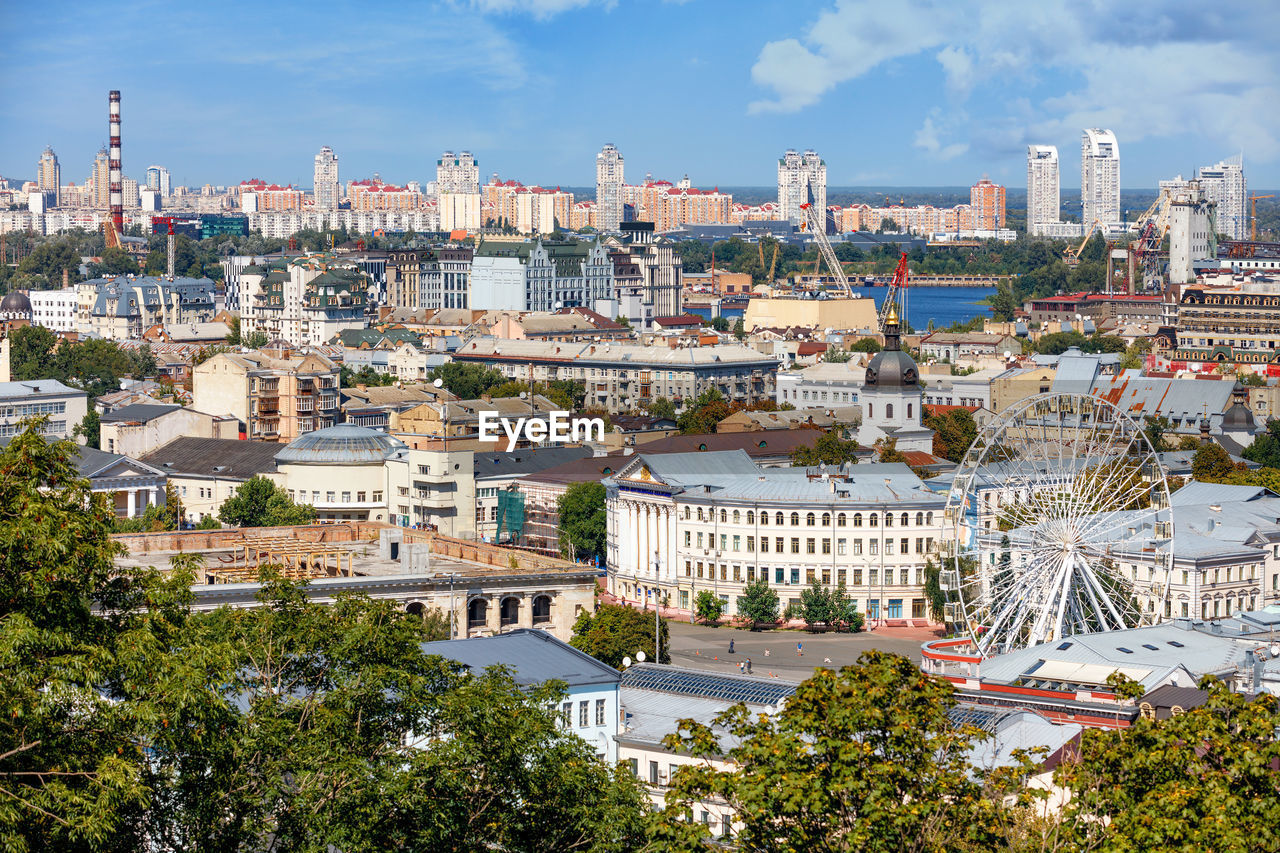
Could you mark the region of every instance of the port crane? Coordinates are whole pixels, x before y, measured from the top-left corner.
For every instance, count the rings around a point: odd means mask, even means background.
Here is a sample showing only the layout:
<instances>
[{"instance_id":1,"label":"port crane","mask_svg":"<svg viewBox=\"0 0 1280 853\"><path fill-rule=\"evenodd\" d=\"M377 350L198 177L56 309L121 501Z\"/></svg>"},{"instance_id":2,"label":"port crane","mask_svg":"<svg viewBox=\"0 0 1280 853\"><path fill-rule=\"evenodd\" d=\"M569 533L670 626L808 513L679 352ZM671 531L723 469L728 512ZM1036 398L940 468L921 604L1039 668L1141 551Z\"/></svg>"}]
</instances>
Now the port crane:
<instances>
[{"instance_id":1,"label":"port crane","mask_svg":"<svg viewBox=\"0 0 1280 853\"><path fill-rule=\"evenodd\" d=\"M800 205L806 219L801 228L810 232L818 246L821 260L825 261L835 277L843 294L853 298L857 296L825 233L825 223L820 219L821 213L815 210L811 202ZM906 303L908 280L908 269L907 252L902 252L879 313L879 325L883 332L891 306L897 305L898 314L905 325L906 317ZM815 276L821 266L819 262L815 267Z\"/></svg>"},{"instance_id":2,"label":"port crane","mask_svg":"<svg viewBox=\"0 0 1280 853\"><path fill-rule=\"evenodd\" d=\"M1074 248L1069 247L1064 253L1064 261L1068 268L1074 268L1079 265L1081 253L1092 237L1094 233L1103 227L1103 223L1098 219L1094 219L1089 228L1085 231L1084 236L1079 245Z\"/></svg>"}]
</instances>

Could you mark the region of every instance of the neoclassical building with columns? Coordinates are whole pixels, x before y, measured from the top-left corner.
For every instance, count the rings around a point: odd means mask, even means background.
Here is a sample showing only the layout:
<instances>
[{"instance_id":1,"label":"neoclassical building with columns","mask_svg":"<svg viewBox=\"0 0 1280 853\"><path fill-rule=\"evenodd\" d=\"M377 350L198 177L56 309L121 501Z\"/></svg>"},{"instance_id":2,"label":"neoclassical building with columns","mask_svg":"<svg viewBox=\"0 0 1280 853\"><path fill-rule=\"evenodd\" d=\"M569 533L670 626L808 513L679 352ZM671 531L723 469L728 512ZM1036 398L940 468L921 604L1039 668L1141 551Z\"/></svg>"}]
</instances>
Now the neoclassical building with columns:
<instances>
[{"instance_id":1,"label":"neoclassical building with columns","mask_svg":"<svg viewBox=\"0 0 1280 853\"><path fill-rule=\"evenodd\" d=\"M748 584L761 579L777 589L782 606L798 602L801 591L816 580L832 589L843 583L860 611L870 620L929 620L923 589L925 560L937 554L943 534L944 497L929 490L905 463L865 464L826 468L761 469L743 451L677 454L639 454L606 483L608 522L608 589L615 597L642 605L656 601L678 612L689 613L699 591L710 590L726 603L725 615L737 614L737 599Z\"/></svg>"}]
</instances>

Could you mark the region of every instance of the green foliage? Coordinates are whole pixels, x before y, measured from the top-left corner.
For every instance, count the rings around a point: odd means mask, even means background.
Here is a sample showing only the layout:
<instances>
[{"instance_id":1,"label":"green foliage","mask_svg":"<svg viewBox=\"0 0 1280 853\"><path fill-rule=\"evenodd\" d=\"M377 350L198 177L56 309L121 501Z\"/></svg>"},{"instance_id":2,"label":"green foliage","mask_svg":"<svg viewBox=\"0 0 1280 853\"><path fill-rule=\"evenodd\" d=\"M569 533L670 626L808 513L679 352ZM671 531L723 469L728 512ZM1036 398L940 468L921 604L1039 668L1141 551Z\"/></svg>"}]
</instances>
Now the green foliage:
<instances>
[{"instance_id":1,"label":"green foliage","mask_svg":"<svg viewBox=\"0 0 1280 853\"><path fill-rule=\"evenodd\" d=\"M945 618L947 598L941 586L940 578L942 565L931 555L926 560L924 568L924 577L923 592L929 607L929 614L931 619L936 622L943 622Z\"/></svg>"},{"instance_id":2,"label":"green foliage","mask_svg":"<svg viewBox=\"0 0 1280 853\"><path fill-rule=\"evenodd\" d=\"M101 422L100 417L96 410L90 407L81 421L73 429L73 436L84 440L85 447L100 448L100 434Z\"/></svg>"},{"instance_id":3,"label":"green foliage","mask_svg":"<svg viewBox=\"0 0 1280 853\"><path fill-rule=\"evenodd\" d=\"M735 337L738 341L743 341L746 336L745 328L743 319L740 317L734 322L732 331Z\"/></svg>"},{"instance_id":4,"label":"green foliage","mask_svg":"<svg viewBox=\"0 0 1280 853\"><path fill-rule=\"evenodd\" d=\"M799 607L794 614L800 618L811 628L819 624L829 626L847 626L852 633L861 630L864 618L856 609L843 584L834 589L828 589L816 578L809 587L801 591Z\"/></svg>"},{"instance_id":5,"label":"green foliage","mask_svg":"<svg viewBox=\"0 0 1280 853\"><path fill-rule=\"evenodd\" d=\"M576 559L603 557L607 533L607 517L604 485L597 481L571 484L557 500L559 519L559 536L561 553Z\"/></svg>"},{"instance_id":6,"label":"green foliage","mask_svg":"<svg viewBox=\"0 0 1280 853\"><path fill-rule=\"evenodd\" d=\"M776 590L768 585L764 577L747 585L737 601L738 615L747 618L752 624L752 630L756 630L756 623L776 623L779 618L779 596Z\"/></svg>"},{"instance_id":7,"label":"green foliage","mask_svg":"<svg viewBox=\"0 0 1280 853\"><path fill-rule=\"evenodd\" d=\"M996 849L1000 835L1001 803L971 771L966 755L977 730L956 728L947 715L955 700L950 683L924 675L908 658L868 650L855 665L836 672L823 668L802 684L777 715L752 714L741 704L718 715L713 727L693 720L680 720L680 731L666 739L668 749L686 751L701 761L676 774L655 834L668 850L703 850L705 828L684 817L704 799L724 800L736 813L740 826L735 842L739 849L757 851L861 851L883 853ZM725 770L710 763L721 756L724 735L732 745L723 755L732 763Z\"/></svg>"},{"instance_id":8,"label":"green foliage","mask_svg":"<svg viewBox=\"0 0 1280 853\"><path fill-rule=\"evenodd\" d=\"M231 318L228 324L229 332L226 340L228 345L235 346L241 345L241 320L239 315Z\"/></svg>"},{"instance_id":9,"label":"green foliage","mask_svg":"<svg viewBox=\"0 0 1280 853\"><path fill-rule=\"evenodd\" d=\"M295 504L284 489L272 481L262 476L255 476L241 484L219 509L218 516L223 523L240 527L253 527L303 525L313 522L316 516L314 508L306 504Z\"/></svg>"},{"instance_id":10,"label":"green foliage","mask_svg":"<svg viewBox=\"0 0 1280 853\"><path fill-rule=\"evenodd\" d=\"M1242 372L1237 374L1237 381L1247 387L1265 387L1267 384L1266 379L1261 375L1255 372L1250 371L1248 372Z\"/></svg>"},{"instance_id":11,"label":"green foliage","mask_svg":"<svg viewBox=\"0 0 1280 853\"><path fill-rule=\"evenodd\" d=\"M718 332L726 332L730 331L730 324L727 318L723 316L716 316L707 321L704 321L704 325L708 326Z\"/></svg>"},{"instance_id":12,"label":"green foliage","mask_svg":"<svg viewBox=\"0 0 1280 853\"><path fill-rule=\"evenodd\" d=\"M14 380L54 379L86 391L92 401L102 394L119 389L119 379L126 375L141 378L155 375L157 365L148 345L131 351L122 349L115 341L89 339L73 342L60 340L53 332L39 325L16 329L11 335L11 369Z\"/></svg>"},{"instance_id":13,"label":"green foliage","mask_svg":"<svg viewBox=\"0 0 1280 853\"><path fill-rule=\"evenodd\" d=\"M570 645L615 668L621 668L624 656L636 659L637 652L643 651L647 659L652 660L655 651L653 614L627 606L606 604L600 604L594 613L583 610L575 621ZM666 620L659 618L658 623L662 663L670 663L668 626Z\"/></svg>"},{"instance_id":14,"label":"green foliage","mask_svg":"<svg viewBox=\"0 0 1280 853\"><path fill-rule=\"evenodd\" d=\"M908 460L904 454L896 449L896 438L878 440L875 444L875 448L877 452L879 461L883 463L896 462L902 462L904 463Z\"/></svg>"},{"instance_id":15,"label":"green foliage","mask_svg":"<svg viewBox=\"0 0 1280 853\"><path fill-rule=\"evenodd\" d=\"M1198 448L1192 458L1192 475L1195 480L1208 483L1218 483L1225 482L1236 470L1235 466L1226 450L1216 443L1211 442Z\"/></svg>"},{"instance_id":16,"label":"green foliage","mask_svg":"<svg viewBox=\"0 0 1280 853\"><path fill-rule=\"evenodd\" d=\"M823 361L830 363L846 363L852 359L852 353L838 348L834 345L830 345L823 357Z\"/></svg>"},{"instance_id":17,"label":"green foliage","mask_svg":"<svg viewBox=\"0 0 1280 853\"><path fill-rule=\"evenodd\" d=\"M923 425L934 431L933 446L933 453L956 463L960 463L977 436L977 426L971 412L962 408L955 409L936 414L926 406L924 412Z\"/></svg>"},{"instance_id":18,"label":"green foliage","mask_svg":"<svg viewBox=\"0 0 1280 853\"><path fill-rule=\"evenodd\" d=\"M841 430L838 428L826 431L819 435L812 446L795 447L791 455L791 461L793 466L814 466L822 464L841 465L847 462L856 462L859 446L856 441L846 440L841 437Z\"/></svg>"},{"instance_id":19,"label":"green foliage","mask_svg":"<svg viewBox=\"0 0 1280 853\"><path fill-rule=\"evenodd\" d=\"M1088 336L1076 331L1067 331L1042 335L1035 344L1037 352L1054 355L1064 353L1069 347L1077 347L1084 353L1125 353L1127 348L1122 339L1114 336L1095 334Z\"/></svg>"},{"instance_id":20,"label":"green foliage","mask_svg":"<svg viewBox=\"0 0 1280 853\"><path fill-rule=\"evenodd\" d=\"M265 346L269 343L268 335L263 330L255 330L246 336L242 336L242 345L250 349L259 349Z\"/></svg>"},{"instance_id":21,"label":"green foliage","mask_svg":"<svg viewBox=\"0 0 1280 853\"><path fill-rule=\"evenodd\" d=\"M850 347L850 352L872 353L872 354L882 351L882 345L875 338L867 337L856 340Z\"/></svg>"},{"instance_id":22,"label":"green foliage","mask_svg":"<svg viewBox=\"0 0 1280 853\"><path fill-rule=\"evenodd\" d=\"M1165 437L1166 433L1172 429L1172 425L1167 417L1146 415L1143 419L1142 429L1146 437L1156 452L1166 449L1167 444Z\"/></svg>"},{"instance_id":23,"label":"green foliage","mask_svg":"<svg viewBox=\"0 0 1280 853\"><path fill-rule=\"evenodd\" d=\"M1085 729L1078 757L1059 766L1054 780L1071 794L1062 816L1063 840L1075 850L1227 850L1262 853L1280 848L1280 788L1274 768L1280 760L1276 696L1264 695L1252 702L1213 679L1207 679L1207 704L1166 720L1139 719L1132 727L1117 730Z\"/></svg>"},{"instance_id":24,"label":"green foliage","mask_svg":"<svg viewBox=\"0 0 1280 853\"><path fill-rule=\"evenodd\" d=\"M706 623L717 622L723 614L725 603L720 597L709 590L700 590L697 595L694 604L694 612L696 617Z\"/></svg>"},{"instance_id":25,"label":"green foliage","mask_svg":"<svg viewBox=\"0 0 1280 853\"><path fill-rule=\"evenodd\" d=\"M677 424L682 434L701 434L714 432L716 424L734 412L718 389L712 387L705 391L688 406L684 413L679 416Z\"/></svg>"},{"instance_id":26,"label":"green foliage","mask_svg":"<svg viewBox=\"0 0 1280 853\"><path fill-rule=\"evenodd\" d=\"M449 362L432 370L426 377L430 381L441 379L445 388L460 399L467 400L477 399L488 390L505 382L506 378L500 371L477 364L454 362Z\"/></svg>"},{"instance_id":27,"label":"green foliage","mask_svg":"<svg viewBox=\"0 0 1280 853\"><path fill-rule=\"evenodd\" d=\"M221 529L222 525L215 515L206 515L199 520L195 525L195 529L202 530L206 530Z\"/></svg>"},{"instance_id":28,"label":"green foliage","mask_svg":"<svg viewBox=\"0 0 1280 853\"><path fill-rule=\"evenodd\" d=\"M372 387L383 387L393 385L397 379L394 375L377 371L369 365L363 365L357 370L353 370L345 365L340 368L340 387L347 388L352 388L358 385L364 385Z\"/></svg>"},{"instance_id":29,"label":"green foliage","mask_svg":"<svg viewBox=\"0 0 1280 853\"><path fill-rule=\"evenodd\" d=\"M1280 469L1280 419L1274 419L1268 422L1266 432L1258 435L1248 447L1242 452L1242 457L1266 467Z\"/></svg>"},{"instance_id":30,"label":"green foliage","mask_svg":"<svg viewBox=\"0 0 1280 853\"><path fill-rule=\"evenodd\" d=\"M584 382L577 380L555 380L544 386L538 386L537 393L543 394L562 410L571 411L579 411L584 404L586 391Z\"/></svg>"},{"instance_id":31,"label":"green foliage","mask_svg":"<svg viewBox=\"0 0 1280 853\"><path fill-rule=\"evenodd\" d=\"M81 253L73 237L61 237L45 241L37 246L18 263L14 284L23 288L39 290L60 288L63 284L64 272L69 284L83 280L79 272Z\"/></svg>"},{"instance_id":32,"label":"green foliage","mask_svg":"<svg viewBox=\"0 0 1280 853\"><path fill-rule=\"evenodd\" d=\"M104 249L100 257L100 261L89 265L89 270L92 277L110 276L140 273L140 268L136 261L124 249L112 247Z\"/></svg>"},{"instance_id":33,"label":"green foliage","mask_svg":"<svg viewBox=\"0 0 1280 853\"><path fill-rule=\"evenodd\" d=\"M650 401L645 408L648 413L652 417L674 421L676 420L676 413L674 404L667 398L661 396Z\"/></svg>"}]
</instances>

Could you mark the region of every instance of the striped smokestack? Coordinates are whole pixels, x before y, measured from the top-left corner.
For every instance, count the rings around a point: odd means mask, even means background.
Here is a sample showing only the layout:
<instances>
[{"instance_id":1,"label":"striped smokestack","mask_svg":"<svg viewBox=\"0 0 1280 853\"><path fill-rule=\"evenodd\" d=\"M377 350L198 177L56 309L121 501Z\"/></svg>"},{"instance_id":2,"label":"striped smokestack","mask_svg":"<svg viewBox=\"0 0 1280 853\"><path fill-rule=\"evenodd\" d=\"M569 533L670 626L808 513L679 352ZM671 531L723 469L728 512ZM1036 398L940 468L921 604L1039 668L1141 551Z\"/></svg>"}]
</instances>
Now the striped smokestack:
<instances>
[{"instance_id":1,"label":"striped smokestack","mask_svg":"<svg viewBox=\"0 0 1280 853\"><path fill-rule=\"evenodd\" d=\"M110 214L117 234L123 234L121 143L121 99L119 90L111 90L109 94L109 198Z\"/></svg>"}]
</instances>

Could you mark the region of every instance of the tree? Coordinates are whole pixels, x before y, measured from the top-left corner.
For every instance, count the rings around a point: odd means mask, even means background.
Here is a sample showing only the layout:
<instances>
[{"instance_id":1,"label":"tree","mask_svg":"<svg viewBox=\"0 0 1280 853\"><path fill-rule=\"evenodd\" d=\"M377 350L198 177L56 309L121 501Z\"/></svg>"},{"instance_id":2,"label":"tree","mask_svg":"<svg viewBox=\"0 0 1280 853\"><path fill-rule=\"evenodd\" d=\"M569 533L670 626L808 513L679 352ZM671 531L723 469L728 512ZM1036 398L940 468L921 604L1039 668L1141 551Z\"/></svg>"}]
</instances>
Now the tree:
<instances>
[{"instance_id":1,"label":"tree","mask_svg":"<svg viewBox=\"0 0 1280 853\"><path fill-rule=\"evenodd\" d=\"M1208 483L1215 483L1222 482L1226 479L1235 471L1235 467L1228 453L1217 443L1211 442L1202 446L1194 453L1192 461L1192 475L1195 480Z\"/></svg>"},{"instance_id":2,"label":"tree","mask_svg":"<svg viewBox=\"0 0 1280 853\"><path fill-rule=\"evenodd\" d=\"M738 615L750 620L752 630L757 630L758 623L777 623L779 616L779 596L776 590L769 585L762 576L760 579L747 585L737 601Z\"/></svg>"},{"instance_id":3,"label":"tree","mask_svg":"<svg viewBox=\"0 0 1280 853\"><path fill-rule=\"evenodd\" d=\"M218 516L223 523L241 527L286 526L308 524L314 521L316 516L314 508L306 504L295 504L284 489L266 477L256 476L241 484L219 509Z\"/></svg>"},{"instance_id":4,"label":"tree","mask_svg":"<svg viewBox=\"0 0 1280 853\"><path fill-rule=\"evenodd\" d=\"M712 386L701 394L678 419L677 424L682 434L700 434L714 432L715 426L722 420L732 414L732 409L718 390Z\"/></svg>"},{"instance_id":5,"label":"tree","mask_svg":"<svg viewBox=\"0 0 1280 853\"><path fill-rule=\"evenodd\" d=\"M923 592L928 603L930 618L936 622L943 622L945 618L947 598L941 586L940 576L942 568L940 563L931 556L926 561L924 568L924 577Z\"/></svg>"},{"instance_id":6,"label":"tree","mask_svg":"<svg viewBox=\"0 0 1280 853\"><path fill-rule=\"evenodd\" d=\"M259 330L255 330L241 338L242 345L250 349L259 349L265 346L270 342L268 336L265 331Z\"/></svg>"},{"instance_id":7,"label":"tree","mask_svg":"<svg viewBox=\"0 0 1280 853\"><path fill-rule=\"evenodd\" d=\"M1114 730L1086 729L1078 752L1057 768L1054 781L1071 793L1060 822L1065 841L1078 850L1234 850L1246 853L1269 851L1280 845L1280 790L1274 768L1280 760L1279 715L1275 696L1264 695L1253 701L1209 676L1200 685L1209 692L1205 704L1164 720L1140 718L1128 728Z\"/></svg>"},{"instance_id":8,"label":"tree","mask_svg":"<svg viewBox=\"0 0 1280 853\"><path fill-rule=\"evenodd\" d=\"M977 426L971 412L962 408L952 409L944 413L935 414L935 410L925 407L923 425L934 430L933 453L956 463L960 463L977 436Z\"/></svg>"},{"instance_id":9,"label":"tree","mask_svg":"<svg viewBox=\"0 0 1280 853\"><path fill-rule=\"evenodd\" d=\"M58 336L46 327L33 325L19 328L9 333L10 349L10 368L14 381L21 381L57 377L50 375L54 349L58 342Z\"/></svg>"},{"instance_id":10,"label":"tree","mask_svg":"<svg viewBox=\"0 0 1280 853\"><path fill-rule=\"evenodd\" d=\"M724 611L724 602L719 596L708 590L700 590L696 596L694 609L696 618L708 623L718 622Z\"/></svg>"},{"instance_id":11,"label":"tree","mask_svg":"<svg viewBox=\"0 0 1280 853\"><path fill-rule=\"evenodd\" d=\"M733 808L740 826L734 844L747 851L821 850L883 852L997 849L1001 800L985 791L966 758L974 740L987 735L953 724L948 713L956 701L950 683L926 675L906 657L868 650L855 665L836 672L824 667L800 685L777 715L752 714L741 704L718 715L712 725L681 719L679 731L665 739L667 748L687 752L700 761L676 773L655 833L668 850L704 849L706 827L685 817L701 800L720 799ZM711 763L727 758L726 770Z\"/></svg>"},{"instance_id":12,"label":"tree","mask_svg":"<svg viewBox=\"0 0 1280 853\"><path fill-rule=\"evenodd\" d=\"M852 359L852 352L837 348L834 344L828 346L827 350L823 357L823 361L830 363L846 363Z\"/></svg>"},{"instance_id":13,"label":"tree","mask_svg":"<svg viewBox=\"0 0 1280 853\"><path fill-rule=\"evenodd\" d=\"M1242 453L1243 457L1268 468L1275 468L1280 469L1280 419L1274 419L1268 422L1266 432L1258 435Z\"/></svg>"},{"instance_id":14,"label":"tree","mask_svg":"<svg viewBox=\"0 0 1280 853\"><path fill-rule=\"evenodd\" d=\"M136 261L123 248L109 247L102 252L100 262L94 265L96 275L112 275L138 274L140 269Z\"/></svg>"},{"instance_id":15,"label":"tree","mask_svg":"<svg viewBox=\"0 0 1280 853\"><path fill-rule=\"evenodd\" d=\"M1142 429L1148 441L1157 453L1166 448L1165 434L1173 428L1167 417L1146 415L1143 419Z\"/></svg>"},{"instance_id":16,"label":"tree","mask_svg":"<svg viewBox=\"0 0 1280 853\"><path fill-rule=\"evenodd\" d=\"M655 620L652 614L623 605L600 604L594 614L584 609L575 622L570 645L615 668L621 668L624 656L636 659L637 651L643 651L650 660L655 652L654 631ZM669 632L666 620L659 618L658 625L662 663L669 663Z\"/></svg>"},{"instance_id":17,"label":"tree","mask_svg":"<svg viewBox=\"0 0 1280 853\"><path fill-rule=\"evenodd\" d=\"M467 400L477 399L491 388L506 381L506 377L499 371L479 364L455 362L448 362L432 370L426 377L430 381L441 379L445 388L460 399Z\"/></svg>"},{"instance_id":18,"label":"tree","mask_svg":"<svg viewBox=\"0 0 1280 853\"><path fill-rule=\"evenodd\" d=\"M829 591L815 578L811 585L801 591L798 615L811 628L819 624L829 624L833 621L832 614L832 603Z\"/></svg>"},{"instance_id":19,"label":"tree","mask_svg":"<svg viewBox=\"0 0 1280 853\"><path fill-rule=\"evenodd\" d=\"M880 439L875 444L879 461L883 463L896 462L906 462L907 458L901 451L896 450L896 438Z\"/></svg>"},{"instance_id":20,"label":"tree","mask_svg":"<svg viewBox=\"0 0 1280 853\"><path fill-rule=\"evenodd\" d=\"M743 318L739 317L735 322L733 326L733 334L738 341L743 341L746 336L745 328Z\"/></svg>"},{"instance_id":21,"label":"tree","mask_svg":"<svg viewBox=\"0 0 1280 853\"><path fill-rule=\"evenodd\" d=\"M585 558L590 559L603 557L607 533L607 513L605 505L605 487L600 481L572 483L557 500L559 527L560 550L562 554L570 555L575 559Z\"/></svg>"},{"instance_id":22,"label":"tree","mask_svg":"<svg viewBox=\"0 0 1280 853\"><path fill-rule=\"evenodd\" d=\"M85 446L97 449L100 447L100 431L101 421L96 409L89 408L84 417L73 429L73 437L84 439Z\"/></svg>"},{"instance_id":23,"label":"tree","mask_svg":"<svg viewBox=\"0 0 1280 853\"><path fill-rule=\"evenodd\" d=\"M581 409L585 401L586 391L584 382L577 380L556 380L549 383L546 387L545 395L560 409L568 411L577 411Z\"/></svg>"},{"instance_id":24,"label":"tree","mask_svg":"<svg viewBox=\"0 0 1280 853\"><path fill-rule=\"evenodd\" d=\"M340 387L351 388L360 385L375 387L389 386L395 384L396 378L393 374L379 372L369 365L363 365L356 371L345 365L340 368Z\"/></svg>"},{"instance_id":25,"label":"tree","mask_svg":"<svg viewBox=\"0 0 1280 853\"><path fill-rule=\"evenodd\" d=\"M645 408L650 416L665 420L676 421L676 413L674 404L667 398L661 396L650 401Z\"/></svg>"},{"instance_id":26,"label":"tree","mask_svg":"<svg viewBox=\"0 0 1280 853\"><path fill-rule=\"evenodd\" d=\"M241 320L239 315L231 318L228 324L229 332L226 341L228 345L237 346L241 345Z\"/></svg>"},{"instance_id":27,"label":"tree","mask_svg":"<svg viewBox=\"0 0 1280 853\"><path fill-rule=\"evenodd\" d=\"M882 351L882 346L875 338L867 337L857 339L850 347L850 352L854 352L869 353L873 354Z\"/></svg>"},{"instance_id":28,"label":"tree","mask_svg":"<svg viewBox=\"0 0 1280 853\"><path fill-rule=\"evenodd\" d=\"M704 324L718 332L727 332L731 329L728 319L723 316L715 316Z\"/></svg>"},{"instance_id":29,"label":"tree","mask_svg":"<svg viewBox=\"0 0 1280 853\"><path fill-rule=\"evenodd\" d=\"M859 446L856 441L843 439L839 427L819 434L812 446L803 446L795 448L791 455L792 466L800 467L815 466L823 464L838 465L857 461L857 453Z\"/></svg>"}]
</instances>

